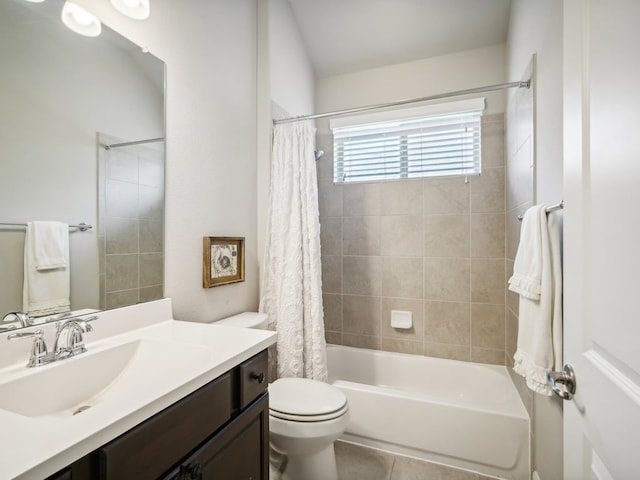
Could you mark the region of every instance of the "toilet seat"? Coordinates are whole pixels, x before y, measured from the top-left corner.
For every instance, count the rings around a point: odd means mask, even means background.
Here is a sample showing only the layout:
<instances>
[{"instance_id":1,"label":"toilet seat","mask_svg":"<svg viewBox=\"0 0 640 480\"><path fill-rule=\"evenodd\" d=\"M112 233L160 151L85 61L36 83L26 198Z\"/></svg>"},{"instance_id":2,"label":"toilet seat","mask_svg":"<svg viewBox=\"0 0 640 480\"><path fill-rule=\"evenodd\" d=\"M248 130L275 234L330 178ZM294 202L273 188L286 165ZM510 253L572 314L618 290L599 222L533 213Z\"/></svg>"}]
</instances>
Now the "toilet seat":
<instances>
[{"instance_id":1,"label":"toilet seat","mask_svg":"<svg viewBox=\"0 0 640 480\"><path fill-rule=\"evenodd\" d=\"M330 413L317 415L297 415L289 414L285 412L281 412L270 408L269 411L270 416L278 418L285 420L296 422L318 422L330 420L337 418L345 414L346 411L348 411L348 406L344 405L341 409Z\"/></svg>"},{"instance_id":2,"label":"toilet seat","mask_svg":"<svg viewBox=\"0 0 640 480\"><path fill-rule=\"evenodd\" d=\"M332 385L311 379L299 378L281 378L269 385L270 405L269 409L270 415L285 420L297 422L319 422L334 419L344 415L348 408L346 397L342 391Z\"/></svg>"}]
</instances>

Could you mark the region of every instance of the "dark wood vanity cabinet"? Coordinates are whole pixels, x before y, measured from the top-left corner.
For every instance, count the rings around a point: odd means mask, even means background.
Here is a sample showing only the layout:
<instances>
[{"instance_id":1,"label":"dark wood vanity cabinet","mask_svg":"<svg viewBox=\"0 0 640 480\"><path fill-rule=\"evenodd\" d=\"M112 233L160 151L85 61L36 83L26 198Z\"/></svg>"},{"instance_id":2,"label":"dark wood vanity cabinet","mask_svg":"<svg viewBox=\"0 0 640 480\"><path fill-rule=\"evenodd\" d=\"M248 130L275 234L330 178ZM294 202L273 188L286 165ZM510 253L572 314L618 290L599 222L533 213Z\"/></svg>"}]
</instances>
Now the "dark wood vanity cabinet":
<instances>
[{"instance_id":1,"label":"dark wood vanity cabinet","mask_svg":"<svg viewBox=\"0 0 640 480\"><path fill-rule=\"evenodd\" d=\"M167 476L165 480L187 480L194 479L213 480L217 479L232 480L256 480L261 479L268 480L268 449L263 448L268 445L268 394L263 394L236 419L228 424L216 435L202 445Z\"/></svg>"},{"instance_id":2,"label":"dark wood vanity cabinet","mask_svg":"<svg viewBox=\"0 0 640 480\"><path fill-rule=\"evenodd\" d=\"M93 480L154 479L177 480L203 479L246 480L269 480L267 364L266 349L211 382L59 472L47 480Z\"/></svg>"}]
</instances>

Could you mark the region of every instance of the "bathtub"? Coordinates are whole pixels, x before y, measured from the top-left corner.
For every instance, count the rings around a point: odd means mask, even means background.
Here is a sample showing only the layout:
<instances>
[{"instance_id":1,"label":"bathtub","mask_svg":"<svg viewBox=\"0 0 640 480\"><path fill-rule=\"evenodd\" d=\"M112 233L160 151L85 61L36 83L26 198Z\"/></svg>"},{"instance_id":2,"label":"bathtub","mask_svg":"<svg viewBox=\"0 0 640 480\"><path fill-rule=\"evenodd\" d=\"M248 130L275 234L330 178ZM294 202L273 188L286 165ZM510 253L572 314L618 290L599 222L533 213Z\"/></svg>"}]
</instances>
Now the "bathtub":
<instances>
[{"instance_id":1,"label":"bathtub","mask_svg":"<svg viewBox=\"0 0 640 480\"><path fill-rule=\"evenodd\" d=\"M331 345L327 345L330 382L345 393L350 407L350 424L341 439L495 477L521 480L530 479L530 420L505 367Z\"/></svg>"}]
</instances>

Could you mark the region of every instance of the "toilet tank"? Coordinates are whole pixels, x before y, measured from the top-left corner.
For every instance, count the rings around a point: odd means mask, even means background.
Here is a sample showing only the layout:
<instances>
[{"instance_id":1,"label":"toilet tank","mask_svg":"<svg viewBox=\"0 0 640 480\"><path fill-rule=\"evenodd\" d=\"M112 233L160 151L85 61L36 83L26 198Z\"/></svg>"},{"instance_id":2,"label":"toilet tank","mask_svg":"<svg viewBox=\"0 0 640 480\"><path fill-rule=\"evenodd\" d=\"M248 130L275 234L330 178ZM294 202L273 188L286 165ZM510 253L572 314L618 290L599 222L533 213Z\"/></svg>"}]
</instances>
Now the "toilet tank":
<instances>
[{"instance_id":1,"label":"toilet tank","mask_svg":"<svg viewBox=\"0 0 640 480\"><path fill-rule=\"evenodd\" d=\"M266 313L252 312L245 312L213 322L214 324L219 325L231 326L244 328L267 329L268 316Z\"/></svg>"}]
</instances>

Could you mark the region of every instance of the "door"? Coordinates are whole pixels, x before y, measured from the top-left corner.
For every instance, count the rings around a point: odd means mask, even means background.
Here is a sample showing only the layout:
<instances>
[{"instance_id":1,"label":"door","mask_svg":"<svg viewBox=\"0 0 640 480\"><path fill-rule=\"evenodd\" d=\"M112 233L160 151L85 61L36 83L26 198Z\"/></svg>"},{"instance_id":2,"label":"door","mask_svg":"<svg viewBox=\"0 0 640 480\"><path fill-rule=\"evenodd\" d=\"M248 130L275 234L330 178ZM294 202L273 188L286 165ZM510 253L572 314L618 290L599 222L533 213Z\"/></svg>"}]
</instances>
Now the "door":
<instances>
[{"instance_id":1,"label":"door","mask_svg":"<svg viewBox=\"0 0 640 480\"><path fill-rule=\"evenodd\" d=\"M636 142L640 135L640 0L564 0L564 177L565 221L564 254L565 362L573 365L577 382L576 397L564 403L564 457L565 479L639 479L640 472L640 149Z\"/></svg>"}]
</instances>

